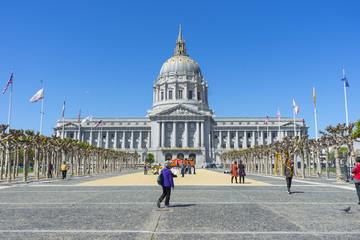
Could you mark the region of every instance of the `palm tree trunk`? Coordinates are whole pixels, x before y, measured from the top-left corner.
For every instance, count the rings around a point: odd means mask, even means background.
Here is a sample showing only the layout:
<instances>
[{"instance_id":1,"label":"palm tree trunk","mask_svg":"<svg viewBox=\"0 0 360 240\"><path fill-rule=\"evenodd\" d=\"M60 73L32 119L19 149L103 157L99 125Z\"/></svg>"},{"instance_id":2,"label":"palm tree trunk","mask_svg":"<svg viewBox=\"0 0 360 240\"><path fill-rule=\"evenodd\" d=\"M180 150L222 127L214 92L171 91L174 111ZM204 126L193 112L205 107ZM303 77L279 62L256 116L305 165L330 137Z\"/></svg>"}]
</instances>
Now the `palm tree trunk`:
<instances>
[{"instance_id":1,"label":"palm tree trunk","mask_svg":"<svg viewBox=\"0 0 360 240\"><path fill-rule=\"evenodd\" d=\"M326 179L329 179L329 167L328 160L329 154L329 150L326 146L325 151L325 159L326 163L325 161L326 173Z\"/></svg>"},{"instance_id":2,"label":"palm tree trunk","mask_svg":"<svg viewBox=\"0 0 360 240\"><path fill-rule=\"evenodd\" d=\"M317 167L318 177L320 178L322 174L322 170L320 158L320 153L321 152L317 151Z\"/></svg>"},{"instance_id":3,"label":"palm tree trunk","mask_svg":"<svg viewBox=\"0 0 360 240\"><path fill-rule=\"evenodd\" d=\"M7 178L7 183L11 183L11 151L10 147L7 147L6 157L7 161L7 173L8 171Z\"/></svg>"},{"instance_id":4,"label":"palm tree trunk","mask_svg":"<svg viewBox=\"0 0 360 240\"><path fill-rule=\"evenodd\" d=\"M24 149L23 164L23 181L26 182L28 177L28 160L29 156L28 155L28 149L26 146Z\"/></svg>"},{"instance_id":5,"label":"palm tree trunk","mask_svg":"<svg viewBox=\"0 0 360 240\"><path fill-rule=\"evenodd\" d=\"M304 151L302 151L300 152L301 156L301 160L300 158L301 162L301 175L304 180L305 176L305 168L304 164L305 156Z\"/></svg>"},{"instance_id":6,"label":"palm tree trunk","mask_svg":"<svg viewBox=\"0 0 360 240\"><path fill-rule=\"evenodd\" d=\"M342 176L340 163L339 152L339 148L336 147L334 150L335 150L335 156L336 172L336 176L337 182L341 182L343 177Z\"/></svg>"},{"instance_id":7,"label":"palm tree trunk","mask_svg":"<svg viewBox=\"0 0 360 240\"><path fill-rule=\"evenodd\" d=\"M4 170L3 172L4 165L5 153L5 149L4 146L1 150L1 154L0 167L0 172L1 172L0 176L0 180L3 180L3 176Z\"/></svg>"}]
</instances>

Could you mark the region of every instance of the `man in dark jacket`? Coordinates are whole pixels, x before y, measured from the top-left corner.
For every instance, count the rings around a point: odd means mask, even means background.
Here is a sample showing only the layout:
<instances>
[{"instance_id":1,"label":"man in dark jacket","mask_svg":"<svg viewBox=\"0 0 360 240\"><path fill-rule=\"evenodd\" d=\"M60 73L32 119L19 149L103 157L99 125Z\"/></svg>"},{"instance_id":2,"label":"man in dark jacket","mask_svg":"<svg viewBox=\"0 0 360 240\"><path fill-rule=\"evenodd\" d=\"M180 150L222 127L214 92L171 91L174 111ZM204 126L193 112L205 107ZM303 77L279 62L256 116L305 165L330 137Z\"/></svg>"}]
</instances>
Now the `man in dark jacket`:
<instances>
[{"instance_id":1,"label":"man in dark jacket","mask_svg":"<svg viewBox=\"0 0 360 240\"><path fill-rule=\"evenodd\" d=\"M157 202L157 207L160 208L160 205L163 199L165 198L165 208L169 208L170 207L169 202L170 200L171 188L174 189L173 175L170 169L170 161L166 161L168 162L165 162L165 167L162 171L161 173L163 176L163 185L162 183L163 192L158 201Z\"/></svg>"}]
</instances>

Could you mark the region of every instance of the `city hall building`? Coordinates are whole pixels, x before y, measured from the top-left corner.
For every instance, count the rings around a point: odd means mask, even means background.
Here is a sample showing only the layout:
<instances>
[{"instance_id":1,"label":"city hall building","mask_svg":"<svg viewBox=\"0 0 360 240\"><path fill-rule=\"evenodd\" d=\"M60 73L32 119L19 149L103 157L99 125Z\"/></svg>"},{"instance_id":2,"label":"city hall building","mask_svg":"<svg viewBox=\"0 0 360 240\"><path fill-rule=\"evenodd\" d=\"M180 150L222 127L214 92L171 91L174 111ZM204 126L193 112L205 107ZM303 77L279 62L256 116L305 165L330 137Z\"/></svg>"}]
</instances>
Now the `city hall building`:
<instances>
[{"instance_id":1,"label":"city hall building","mask_svg":"<svg viewBox=\"0 0 360 240\"><path fill-rule=\"evenodd\" d=\"M79 123L77 119L62 119L57 121L54 131L57 136L73 138L100 147L109 148L129 152L137 152L141 157L140 161L144 161L148 153L154 154L156 162L162 163L167 159L177 158L194 160L197 167L201 167L208 163L220 163L219 154L228 151L250 148L256 145L270 144L288 135L293 135L296 128L296 135L308 135L308 127L303 119L283 118L269 118L266 125L266 118L248 117L215 117L214 110L209 109L208 94L208 82L204 78L197 62L190 58L187 52L180 27L179 34L173 56L164 62L156 81L153 85L153 108L147 111L146 116L142 118L101 118L84 123ZM102 119L102 126L93 127Z\"/></svg>"}]
</instances>

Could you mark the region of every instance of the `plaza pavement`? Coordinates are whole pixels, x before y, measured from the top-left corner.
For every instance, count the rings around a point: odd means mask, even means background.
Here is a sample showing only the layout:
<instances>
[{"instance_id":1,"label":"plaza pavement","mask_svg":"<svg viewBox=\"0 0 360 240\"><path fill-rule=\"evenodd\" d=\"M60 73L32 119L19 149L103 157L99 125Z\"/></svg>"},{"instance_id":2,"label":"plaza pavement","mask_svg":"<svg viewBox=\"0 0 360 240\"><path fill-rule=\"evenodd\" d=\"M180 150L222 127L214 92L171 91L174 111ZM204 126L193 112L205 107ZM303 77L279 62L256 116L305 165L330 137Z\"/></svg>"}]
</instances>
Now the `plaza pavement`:
<instances>
[{"instance_id":1,"label":"plaza pavement","mask_svg":"<svg viewBox=\"0 0 360 240\"><path fill-rule=\"evenodd\" d=\"M246 184L231 184L229 175L220 170L206 170L198 169L196 175L187 175L183 178L175 178L175 188L172 192L170 204L172 208L156 208L155 203L161 193L161 188L156 183L156 176L150 175L144 176L141 170L81 177L64 180L56 179L25 184L0 184L0 239L205 239L360 239L359 223L360 211L354 186L349 184L338 184L331 180L313 178L304 180L294 179L291 195L286 194L285 179L275 176L251 174L246 175ZM351 207L350 213L339 212L341 208Z\"/></svg>"}]
</instances>

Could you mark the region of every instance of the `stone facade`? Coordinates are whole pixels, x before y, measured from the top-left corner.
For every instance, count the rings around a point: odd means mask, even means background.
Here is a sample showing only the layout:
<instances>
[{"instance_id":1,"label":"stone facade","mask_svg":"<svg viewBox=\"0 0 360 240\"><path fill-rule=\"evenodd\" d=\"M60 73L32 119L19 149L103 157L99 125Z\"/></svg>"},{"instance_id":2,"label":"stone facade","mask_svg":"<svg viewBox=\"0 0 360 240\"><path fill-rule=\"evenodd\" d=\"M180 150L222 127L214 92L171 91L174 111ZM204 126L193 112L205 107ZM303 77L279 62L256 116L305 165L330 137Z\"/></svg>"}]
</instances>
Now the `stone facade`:
<instances>
[{"instance_id":1,"label":"stone facade","mask_svg":"<svg viewBox=\"0 0 360 240\"><path fill-rule=\"evenodd\" d=\"M68 137L100 147L116 149L129 152L137 152L141 157L141 161L144 161L148 153L153 153L157 162L163 163L167 159L181 158L188 159L194 159L198 168L208 163L220 163L219 154L236 149L244 149L262 144L270 144L288 135L294 135L294 128L297 135L307 135L308 127L303 119L282 118L269 118L268 124L265 124L265 118L240 117L229 118L215 117L215 112L209 108L208 99L208 83L204 79L198 64L188 56L180 27L180 31L173 56L164 63L157 79L153 86L153 108L147 111L147 116L143 118L123 118L93 119L89 122L79 124L76 119L58 120L54 129L56 136ZM102 119L102 125L95 128L95 124Z\"/></svg>"}]
</instances>

